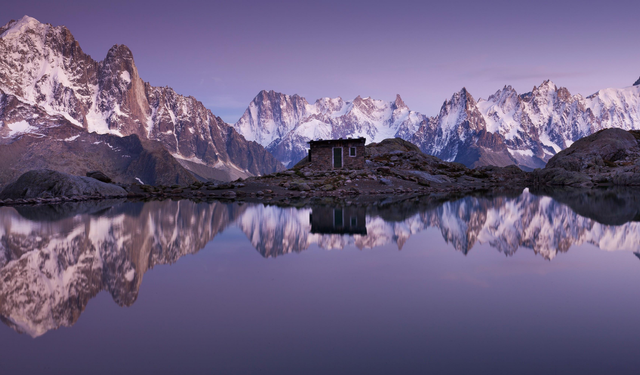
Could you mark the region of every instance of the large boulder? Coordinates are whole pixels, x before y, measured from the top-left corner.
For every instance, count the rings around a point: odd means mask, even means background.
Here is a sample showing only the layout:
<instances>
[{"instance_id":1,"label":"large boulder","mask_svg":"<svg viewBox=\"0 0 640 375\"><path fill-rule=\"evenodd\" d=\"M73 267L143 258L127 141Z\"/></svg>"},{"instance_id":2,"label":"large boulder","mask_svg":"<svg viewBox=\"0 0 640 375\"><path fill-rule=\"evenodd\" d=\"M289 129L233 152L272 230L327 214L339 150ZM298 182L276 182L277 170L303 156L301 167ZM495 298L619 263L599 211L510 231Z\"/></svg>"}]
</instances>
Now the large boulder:
<instances>
[{"instance_id":1,"label":"large boulder","mask_svg":"<svg viewBox=\"0 0 640 375\"><path fill-rule=\"evenodd\" d=\"M23 174L15 181L7 185L0 193L0 199L24 199L68 196L93 195L100 195L110 197L115 197L126 196L127 192L122 187L112 184L105 183L92 178L71 175L51 170L42 169L30 171Z\"/></svg>"},{"instance_id":2,"label":"large boulder","mask_svg":"<svg viewBox=\"0 0 640 375\"><path fill-rule=\"evenodd\" d=\"M542 185L580 186L585 187L596 185L640 185L640 147L638 143L640 132L612 128L605 129L576 141L568 148L560 152L551 158L544 169L536 171L535 180L537 184Z\"/></svg>"},{"instance_id":3,"label":"large boulder","mask_svg":"<svg viewBox=\"0 0 640 375\"><path fill-rule=\"evenodd\" d=\"M574 143L568 148L560 152L550 159L545 168L560 168L572 171L580 172L603 166L613 167L617 161L633 158L634 160L640 156L640 148L635 136L630 132L620 129L613 128L602 130L589 136L582 138Z\"/></svg>"},{"instance_id":4,"label":"large boulder","mask_svg":"<svg viewBox=\"0 0 640 375\"><path fill-rule=\"evenodd\" d=\"M367 158L371 158L380 155L392 153L394 152L401 153L413 151L417 153L422 153L418 146L417 146L412 143L399 138L389 138L377 143L372 143L366 146L365 149Z\"/></svg>"}]
</instances>

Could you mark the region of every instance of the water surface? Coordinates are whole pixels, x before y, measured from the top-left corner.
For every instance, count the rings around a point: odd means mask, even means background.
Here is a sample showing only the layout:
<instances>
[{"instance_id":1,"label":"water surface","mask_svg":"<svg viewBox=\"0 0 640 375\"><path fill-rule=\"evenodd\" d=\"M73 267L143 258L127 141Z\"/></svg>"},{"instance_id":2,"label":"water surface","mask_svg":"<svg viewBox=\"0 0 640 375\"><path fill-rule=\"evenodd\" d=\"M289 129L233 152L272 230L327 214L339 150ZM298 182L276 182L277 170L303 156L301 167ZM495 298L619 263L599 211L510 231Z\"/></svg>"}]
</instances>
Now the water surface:
<instances>
[{"instance_id":1,"label":"water surface","mask_svg":"<svg viewBox=\"0 0 640 375\"><path fill-rule=\"evenodd\" d=\"M527 191L514 197L468 197L444 203L427 198L378 203L364 207L346 204L316 204L300 208L240 203L173 201L133 203L115 201L47 207L0 208L0 359L0 374L108 374L112 373L195 374L326 374L380 373L497 374L635 373L640 361L635 353L640 344L640 259L634 254L640 249L638 215L634 192L534 194Z\"/></svg>"}]
</instances>

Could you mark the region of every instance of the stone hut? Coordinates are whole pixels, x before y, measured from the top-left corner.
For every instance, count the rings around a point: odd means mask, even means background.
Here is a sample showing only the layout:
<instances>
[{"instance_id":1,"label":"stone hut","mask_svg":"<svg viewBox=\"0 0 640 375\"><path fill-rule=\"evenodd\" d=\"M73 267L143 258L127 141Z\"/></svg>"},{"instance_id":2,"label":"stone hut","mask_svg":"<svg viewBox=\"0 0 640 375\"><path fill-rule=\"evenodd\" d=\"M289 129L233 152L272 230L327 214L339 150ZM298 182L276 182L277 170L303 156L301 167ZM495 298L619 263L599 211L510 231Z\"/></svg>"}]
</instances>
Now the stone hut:
<instances>
[{"instance_id":1,"label":"stone hut","mask_svg":"<svg viewBox=\"0 0 640 375\"><path fill-rule=\"evenodd\" d=\"M340 169L364 169L365 163L365 138L348 138L346 139L322 140L312 141L308 142L310 146L309 155L309 160L312 168L321 170Z\"/></svg>"}]
</instances>

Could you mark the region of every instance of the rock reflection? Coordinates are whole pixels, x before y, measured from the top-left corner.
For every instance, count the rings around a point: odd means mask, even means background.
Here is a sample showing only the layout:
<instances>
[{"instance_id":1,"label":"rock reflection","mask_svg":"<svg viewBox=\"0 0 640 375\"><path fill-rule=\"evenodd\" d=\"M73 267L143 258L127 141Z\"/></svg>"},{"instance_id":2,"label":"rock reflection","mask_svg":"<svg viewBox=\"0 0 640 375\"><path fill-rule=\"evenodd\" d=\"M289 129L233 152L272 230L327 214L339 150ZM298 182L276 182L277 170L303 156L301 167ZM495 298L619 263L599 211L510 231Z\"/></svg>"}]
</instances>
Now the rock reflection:
<instances>
[{"instance_id":1,"label":"rock reflection","mask_svg":"<svg viewBox=\"0 0 640 375\"><path fill-rule=\"evenodd\" d=\"M197 252L227 227L234 225L244 232L252 245L263 257L271 258L308 249L313 244L324 249L341 249L350 244L360 249L393 244L400 250L411 236L429 228L436 228L454 249L466 254L477 244L487 244L508 256L520 249L528 249L548 260L576 245L590 243L604 250L631 250L640 258L640 249L637 194L631 191L565 191L524 192L516 197L466 197L455 201L439 202L433 197L416 198L399 202L377 202L364 206L346 204L330 205L312 205L307 208L267 206L258 204L173 202L126 203L121 201L87 202L47 207L0 208L0 319L15 330L36 337L61 326L71 326L76 322L89 300L103 290L108 291L118 305L129 306L135 302L144 273L156 265L176 262L180 257Z\"/></svg>"}]
</instances>

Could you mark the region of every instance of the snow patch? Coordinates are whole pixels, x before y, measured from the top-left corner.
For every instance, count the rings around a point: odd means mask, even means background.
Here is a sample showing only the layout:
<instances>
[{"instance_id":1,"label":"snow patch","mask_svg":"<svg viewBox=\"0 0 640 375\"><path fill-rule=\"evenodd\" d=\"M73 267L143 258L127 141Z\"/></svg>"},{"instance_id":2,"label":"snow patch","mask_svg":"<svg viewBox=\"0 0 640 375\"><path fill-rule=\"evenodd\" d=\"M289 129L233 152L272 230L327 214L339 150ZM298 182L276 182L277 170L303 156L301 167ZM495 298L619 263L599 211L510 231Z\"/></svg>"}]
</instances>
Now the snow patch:
<instances>
[{"instance_id":1,"label":"snow patch","mask_svg":"<svg viewBox=\"0 0 640 375\"><path fill-rule=\"evenodd\" d=\"M132 81L131 80L130 73L127 71L122 71L120 75L120 79L128 84Z\"/></svg>"},{"instance_id":2,"label":"snow patch","mask_svg":"<svg viewBox=\"0 0 640 375\"><path fill-rule=\"evenodd\" d=\"M80 134L64 139L65 142L69 142L73 141L79 137L80 137Z\"/></svg>"},{"instance_id":3,"label":"snow patch","mask_svg":"<svg viewBox=\"0 0 640 375\"><path fill-rule=\"evenodd\" d=\"M38 128L31 126L28 122L23 120L24 121L14 122L16 123L6 124L6 125L9 130L9 138L11 138L17 135L27 133L32 133L38 130Z\"/></svg>"}]
</instances>

